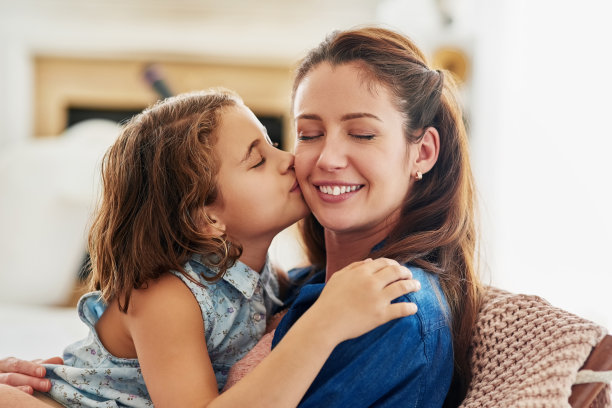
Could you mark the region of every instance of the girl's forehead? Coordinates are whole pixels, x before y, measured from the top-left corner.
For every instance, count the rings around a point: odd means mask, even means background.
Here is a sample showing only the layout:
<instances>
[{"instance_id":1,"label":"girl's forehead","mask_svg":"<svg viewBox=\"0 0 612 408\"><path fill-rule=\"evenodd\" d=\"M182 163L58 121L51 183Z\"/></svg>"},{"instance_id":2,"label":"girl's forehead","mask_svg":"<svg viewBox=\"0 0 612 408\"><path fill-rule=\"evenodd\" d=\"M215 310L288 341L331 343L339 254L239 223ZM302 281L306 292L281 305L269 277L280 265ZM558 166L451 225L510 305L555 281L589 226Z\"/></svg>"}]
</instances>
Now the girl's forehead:
<instances>
[{"instance_id":1,"label":"girl's forehead","mask_svg":"<svg viewBox=\"0 0 612 408\"><path fill-rule=\"evenodd\" d=\"M220 153L222 157L237 156L244 153L252 146L255 141L260 141L254 146L256 147L262 144L272 144L265 128L250 109L243 104L228 107L223 110L216 130L217 138L215 149Z\"/></svg>"}]
</instances>

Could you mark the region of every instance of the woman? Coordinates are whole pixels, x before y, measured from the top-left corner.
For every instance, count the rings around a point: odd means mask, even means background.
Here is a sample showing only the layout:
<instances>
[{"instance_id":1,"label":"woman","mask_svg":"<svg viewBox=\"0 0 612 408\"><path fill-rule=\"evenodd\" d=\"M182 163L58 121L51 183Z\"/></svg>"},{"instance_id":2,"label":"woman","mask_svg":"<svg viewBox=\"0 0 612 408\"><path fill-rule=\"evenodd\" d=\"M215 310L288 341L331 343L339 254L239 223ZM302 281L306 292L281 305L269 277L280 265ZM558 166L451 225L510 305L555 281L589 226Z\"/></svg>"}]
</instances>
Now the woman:
<instances>
[{"instance_id":1,"label":"woman","mask_svg":"<svg viewBox=\"0 0 612 408\"><path fill-rule=\"evenodd\" d=\"M481 288L475 269L476 232L474 222L474 189L468 154L468 143L451 76L429 68L422 53L411 41L397 33L379 28L362 28L333 34L307 55L298 68L293 89L293 107L297 136L295 167L302 192L313 213L303 224L303 236L313 268L292 272L296 280L310 274L308 284L300 291L292 307L277 329L275 343L320 294L320 284L349 263L369 257L390 257L410 266L414 276L423 285L417 296L407 296L405 300L416 302L419 311L416 316L399 319L356 339L344 343L334 351L302 401L303 405L339 406L351 401L356 405L434 406L457 405L464 395L469 379L467 348L479 305ZM38 366L19 361L20 367L12 370L32 375ZM37 381L15 376L14 385Z\"/></svg>"},{"instance_id":2,"label":"woman","mask_svg":"<svg viewBox=\"0 0 612 408\"><path fill-rule=\"evenodd\" d=\"M340 344L329 358L299 406L441 406L445 400L448 406L458 405L465 393L469 378L467 351L480 300L481 287L474 266L476 235L474 223L473 182L469 163L467 138L451 77L441 72L429 69L422 54L412 42L397 33L377 28L364 28L333 34L307 55L298 68L293 89L293 108L297 137L295 169L304 197L312 211L303 224L303 235L312 267L290 272L293 279L308 278L277 330L272 345L276 345L296 319L316 300L325 282L337 271L355 260L384 256L408 265L423 287L419 293L407 295L405 299L418 305L417 315L392 322L358 338Z\"/></svg>"}]
</instances>

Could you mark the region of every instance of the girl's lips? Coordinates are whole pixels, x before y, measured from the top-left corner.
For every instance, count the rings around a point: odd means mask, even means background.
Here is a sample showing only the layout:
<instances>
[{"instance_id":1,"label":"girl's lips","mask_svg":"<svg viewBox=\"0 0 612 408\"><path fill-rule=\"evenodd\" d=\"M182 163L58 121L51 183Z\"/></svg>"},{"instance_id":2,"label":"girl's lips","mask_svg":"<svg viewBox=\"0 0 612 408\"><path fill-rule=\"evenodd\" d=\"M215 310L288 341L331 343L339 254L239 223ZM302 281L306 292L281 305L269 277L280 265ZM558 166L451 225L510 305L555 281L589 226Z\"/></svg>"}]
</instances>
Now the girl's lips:
<instances>
[{"instance_id":1,"label":"girl's lips","mask_svg":"<svg viewBox=\"0 0 612 408\"><path fill-rule=\"evenodd\" d=\"M300 191L301 193L301 190L297 181L297 179L294 184L290 190L290 192Z\"/></svg>"}]
</instances>

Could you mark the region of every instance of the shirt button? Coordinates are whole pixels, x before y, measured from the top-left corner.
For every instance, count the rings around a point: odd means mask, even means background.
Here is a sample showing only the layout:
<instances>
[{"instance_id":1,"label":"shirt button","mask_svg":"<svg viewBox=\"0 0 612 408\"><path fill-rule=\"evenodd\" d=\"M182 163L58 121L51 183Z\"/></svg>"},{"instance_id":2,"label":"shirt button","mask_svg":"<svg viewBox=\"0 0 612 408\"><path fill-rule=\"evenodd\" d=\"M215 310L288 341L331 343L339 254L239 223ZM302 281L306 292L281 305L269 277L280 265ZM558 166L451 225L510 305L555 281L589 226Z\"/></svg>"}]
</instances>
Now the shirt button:
<instances>
[{"instance_id":1,"label":"shirt button","mask_svg":"<svg viewBox=\"0 0 612 408\"><path fill-rule=\"evenodd\" d=\"M263 317L264 316L260 313L255 313L253 317L253 319L257 322L261 321Z\"/></svg>"}]
</instances>

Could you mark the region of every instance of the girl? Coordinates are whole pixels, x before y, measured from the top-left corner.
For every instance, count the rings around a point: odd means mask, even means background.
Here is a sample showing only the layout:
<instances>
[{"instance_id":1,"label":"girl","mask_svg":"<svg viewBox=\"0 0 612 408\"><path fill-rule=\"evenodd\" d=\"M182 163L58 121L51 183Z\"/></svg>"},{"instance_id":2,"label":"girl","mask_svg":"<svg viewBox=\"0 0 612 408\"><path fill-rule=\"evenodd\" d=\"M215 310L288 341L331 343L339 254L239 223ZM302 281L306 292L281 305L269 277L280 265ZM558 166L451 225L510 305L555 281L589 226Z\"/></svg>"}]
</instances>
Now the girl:
<instances>
[{"instance_id":1,"label":"girl","mask_svg":"<svg viewBox=\"0 0 612 408\"><path fill-rule=\"evenodd\" d=\"M52 379L51 397L67 406L264 406L295 406L335 346L390 320L416 313L415 304L390 302L397 297L419 288L407 269L388 259L368 260L349 265L334 278L314 306L300 318L277 348L248 376L220 396L229 368L257 343L266 330L266 323L275 305L280 305L278 281L267 260L267 250L274 235L309 213L294 175L293 156L272 146L263 126L235 94L225 91L208 91L181 95L162 102L132 119L107 153L103 165L103 200L91 229L89 243L92 262L92 286L99 291L85 295L78 304L80 318L92 329L89 337L66 348L64 365L47 365L48 377ZM28 407L38 403L4 389L4 398Z\"/></svg>"}]
</instances>

